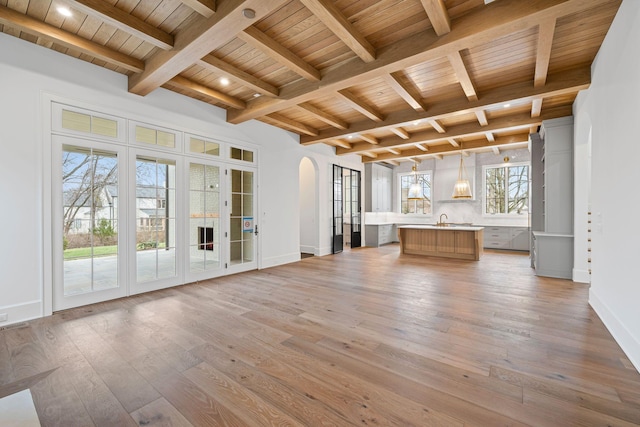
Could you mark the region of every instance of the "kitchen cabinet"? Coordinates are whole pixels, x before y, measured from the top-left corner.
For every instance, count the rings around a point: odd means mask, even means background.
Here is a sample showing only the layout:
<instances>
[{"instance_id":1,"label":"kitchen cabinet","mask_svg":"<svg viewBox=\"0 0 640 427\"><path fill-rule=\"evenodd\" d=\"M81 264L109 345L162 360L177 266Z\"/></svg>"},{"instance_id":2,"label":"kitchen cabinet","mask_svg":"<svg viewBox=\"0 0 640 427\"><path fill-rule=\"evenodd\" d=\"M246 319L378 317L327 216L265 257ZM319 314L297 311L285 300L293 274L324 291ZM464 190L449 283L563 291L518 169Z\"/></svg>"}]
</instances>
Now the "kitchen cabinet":
<instances>
[{"instance_id":1,"label":"kitchen cabinet","mask_svg":"<svg viewBox=\"0 0 640 427\"><path fill-rule=\"evenodd\" d=\"M531 223L532 227L531 252L531 265L536 269L536 274L542 276L570 278L573 266L573 116L549 120L543 120L539 134L530 135L532 157L531 162L532 169L531 178Z\"/></svg>"},{"instance_id":2,"label":"kitchen cabinet","mask_svg":"<svg viewBox=\"0 0 640 427\"><path fill-rule=\"evenodd\" d=\"M393 224L376 224L372 225L365 225L365 242L366 246L376 247L396 241L396 234L395 229L397 227Z\"/></svg>"},{"instance_id":3,"label":"kitchen cabinet","mask_svg":"<svg viewBox=\"0 0 640 427\"><path fill-rule=\"evenodd\" d=\"M529 237L529 227L495 226L485 226L484 239L484 248L502 249L511 250L528 251L530 250Z\"/></svg>"},{"instance_id":4,"label":"kitchen cabinet","mask_svg":"<svg viewBox=\"0 0 640 427\"><path fill-rule=\"evenodd\" d=\"M367 184L365 194L365 212L390 212L392 209L392 195L393 169L374 163L369 163L365 165L365 179Z\"/></svg>"},{"instance_id":5,"label":"kitchen cabinet","mask_svg":"<svg viewBox=\"0 0 640 427\"><path fill-rule=\"evenodd\" d=\"M532 258L534 261L534 267L537 275L541 276L568 279L572 279L573 259L573 236L556 233L537 232L532 232L533 244Z\"/></svg>"}]
</instances>

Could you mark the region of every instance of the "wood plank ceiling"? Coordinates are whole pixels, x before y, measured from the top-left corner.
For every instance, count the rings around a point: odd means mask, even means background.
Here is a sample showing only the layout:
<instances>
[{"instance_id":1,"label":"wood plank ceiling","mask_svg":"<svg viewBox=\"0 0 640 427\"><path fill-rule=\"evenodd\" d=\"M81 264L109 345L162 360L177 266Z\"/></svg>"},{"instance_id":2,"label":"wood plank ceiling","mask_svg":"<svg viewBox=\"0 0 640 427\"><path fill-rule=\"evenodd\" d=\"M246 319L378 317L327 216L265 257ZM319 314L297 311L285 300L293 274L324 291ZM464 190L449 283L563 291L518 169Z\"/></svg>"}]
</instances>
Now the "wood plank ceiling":
<instances>
[{"instance_id":1,"label":"wood plank ceiling","mask_svg":"<svg viewBox=\"0 0 640 427\"><path fill-rule=\"evenodd\" d=\"M337 154L359 154L365 162L401 162L468 151L491 151L526 146L527 135L544 120L569 115L576 94L590 84L590 67L622 0L496 0L487 4L482 0L41 0L0 0L0 31L129 76L128 91L144 96L160 87L227 109L227 121L236 124L256 119L299 134L303 145L322 143L336 147ZM67 18L57 10L64 5L72 12Z\"/></svg>"}]
</instances>

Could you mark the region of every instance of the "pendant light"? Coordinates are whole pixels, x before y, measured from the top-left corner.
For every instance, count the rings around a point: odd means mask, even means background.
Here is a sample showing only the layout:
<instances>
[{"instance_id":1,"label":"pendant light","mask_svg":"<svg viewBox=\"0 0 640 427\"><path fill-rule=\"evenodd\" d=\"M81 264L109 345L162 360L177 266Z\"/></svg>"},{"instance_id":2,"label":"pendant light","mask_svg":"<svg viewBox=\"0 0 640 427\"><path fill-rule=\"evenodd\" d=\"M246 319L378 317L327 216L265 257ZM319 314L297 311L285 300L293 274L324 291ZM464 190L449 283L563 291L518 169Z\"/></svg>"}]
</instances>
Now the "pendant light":
<instances>
[{"instance_id":1,"label":"pendant light","mask_svg":"<svg viewBox=\"0 0 640 427\"><path fill-rule=\"evenodd\" d=\"M472 194L468 178L467 177L466 170L464 166L462 154L460 156L460 163L459 170L458 179L455 184L452 196L453 199L472 199Z\"/></svg>"},{"instance_id":2,"label":"pendant light","mask_svg":"<svg viewBox=\"0 0 640 427\"><path fill-rule=\"evenodd\" d=\"M413 183L410 185L407 197L407 200L421 200L425 199L422 185L418 181L416 165L415 164L412 166L413 178Z\"/></svg>"}]
</instances>

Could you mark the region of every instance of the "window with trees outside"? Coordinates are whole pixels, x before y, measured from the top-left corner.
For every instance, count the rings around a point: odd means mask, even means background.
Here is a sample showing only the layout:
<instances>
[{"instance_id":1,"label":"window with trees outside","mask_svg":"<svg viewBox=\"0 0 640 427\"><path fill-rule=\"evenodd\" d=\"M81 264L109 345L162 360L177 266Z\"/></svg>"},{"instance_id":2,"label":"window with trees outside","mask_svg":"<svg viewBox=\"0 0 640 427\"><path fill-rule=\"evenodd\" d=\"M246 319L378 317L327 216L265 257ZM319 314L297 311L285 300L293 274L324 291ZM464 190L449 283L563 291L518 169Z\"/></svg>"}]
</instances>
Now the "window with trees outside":
<instances>
[{"instance_id":1,"label":"window with trees outside","mask_svg":"<svg viewBox=\"0 0 640 427\"><path fill-rule=\"evenodd\" d=\"M405 214L409 213L428 214L432 214L432 198L431 194L432 184L432 176L431 171L420 171L414 174L414 173L399 174L400 194L400 212ZM417 181L422 188L425 198L420 200L408 200L407 195L408 197L409 188Z\"/></svg>"},{"instance_id":2,"label":"window with trees outside","mask_svg":"<svg viewBox=\"0 0 640 427\"><path fill-rule=\"evenodd\" d=\"M485 207L484 213L489 215L498 214L516 215L524 213L528 211L529 199L529 164L521 163L523 164L517 164L493 166L486 166L484 169L484 185Z\"/></svg>"}]
</instances>

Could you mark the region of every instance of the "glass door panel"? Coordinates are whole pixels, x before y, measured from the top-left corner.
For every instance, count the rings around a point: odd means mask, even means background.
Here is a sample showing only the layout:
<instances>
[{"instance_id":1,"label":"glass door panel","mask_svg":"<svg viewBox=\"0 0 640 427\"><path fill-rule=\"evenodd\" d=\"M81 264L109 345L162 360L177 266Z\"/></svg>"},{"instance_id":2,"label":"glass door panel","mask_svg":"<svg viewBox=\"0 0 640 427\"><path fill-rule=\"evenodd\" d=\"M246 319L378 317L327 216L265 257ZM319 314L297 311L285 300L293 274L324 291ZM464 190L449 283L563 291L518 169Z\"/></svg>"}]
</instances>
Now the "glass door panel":
<instances>
[{"instance_id":1,"label":"glass door panel","mask_svg":"<svg viewBox=\"0 0 640 427\"><path fill-rule=\"evenodd\" d=\"M136 162L135 205L136 255L136 282L139 283L174 277L177 275L176 268L176 193L175 186L176 168L175 161L158 158L138 156Z\"/></svg>"},{"instance_id":2,"label":"glass door panel","mask_svg":"<svg viewBox=\"0 0 640 427\"><path fill-rule=\"evenodd\" d=\"M337 165L333 165L333 214L332 253L335 254L343 251L343 187L342 189L343 181L343 168Z\"/></svg>"},{"instance_id":3,"label":"glass door panel","mask_svg":"<svg viewBox=\"0 0 640 427\"><path fill-rule=\"evenodd\" d=\"M190 273L199 273L211 270L217 270L221 268L220 223L220 167L208 165L191 163L189 167L189 267Z\"/></svg>"},{"instance_id":4,"label":"glass door panel","mask_svg":"<svg viewBox=\"0 0 640 427\"><path fill-rule=\"evenodd\" d=\"M255 244L257 232L254 213L255 214L256 197L255 190L255 172L251 170L231 169L230 174L231 201L230 206L229 241L229 267L238 266L237 270L245 270L257 267L256 256L256 246Z\"/></svg>"},{"instance_id":5,"label":"glass door panel","mask_svg":"<svg viewBox=\"0 0 640 427\"><path fill-rule=\"evenodd\" d=\"M117 210L114 204L117 196L118 174L118 162L116 154L89 148L76 147L64 145L63 149L62 176L63 221L64 279L64 295L67 296L118 287L118 223Z\"/></svg>"},{"instance_id":6,"label":"glass door panel","mask_svg":"<svg viewBox=\"0 0 640 427\"><path fill-rule=\"evenodd\" d=\"M123 224L119 223L123 209L118 197L124 187L121 172L124 160L120 148L81 139L55 136L53 140L53 224L54 259L53 276L53 310L60 310L121 297L126 294L126 284L122 281L124 233L120 233Z\"/></svg>"}]
</instances>

